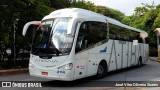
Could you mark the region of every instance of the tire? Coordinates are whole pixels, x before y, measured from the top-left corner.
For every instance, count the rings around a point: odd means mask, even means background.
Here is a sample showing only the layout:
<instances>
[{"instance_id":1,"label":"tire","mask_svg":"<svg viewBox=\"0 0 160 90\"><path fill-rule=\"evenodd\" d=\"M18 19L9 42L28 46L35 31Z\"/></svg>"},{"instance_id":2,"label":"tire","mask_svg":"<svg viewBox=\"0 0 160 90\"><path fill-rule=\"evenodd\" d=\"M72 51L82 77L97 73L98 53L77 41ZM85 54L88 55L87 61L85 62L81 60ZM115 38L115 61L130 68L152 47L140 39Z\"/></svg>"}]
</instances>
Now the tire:
<instances>
[{"instance_id":1,"label":"tire","mask_svg":"<svg viewBox=\"0 0 160 90\"><path fill-rule=\"evenodd\" d=\"M137 67L141 67L142 65L142 61L143 60L139 59Z\"/></svg>"},{"instance_id":2,"label":"tire","mask_svg":"<svg viewBox=\"0 0 160 90\"><path fill-rule=\"evenodd\" d=\"M107 65L106 64L101 62L98 67L97 71L96 78L100 79L105 77L107 72Z\"/></svg>"}]
</instances>

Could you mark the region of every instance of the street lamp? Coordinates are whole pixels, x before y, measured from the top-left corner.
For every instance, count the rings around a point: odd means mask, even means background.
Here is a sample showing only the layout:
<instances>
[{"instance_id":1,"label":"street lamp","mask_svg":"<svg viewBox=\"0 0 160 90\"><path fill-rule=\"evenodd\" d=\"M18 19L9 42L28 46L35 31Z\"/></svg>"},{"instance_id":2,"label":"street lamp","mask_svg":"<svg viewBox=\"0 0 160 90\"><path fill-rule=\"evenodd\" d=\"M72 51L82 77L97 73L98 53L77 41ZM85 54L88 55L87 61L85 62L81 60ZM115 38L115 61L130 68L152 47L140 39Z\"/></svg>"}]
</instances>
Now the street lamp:
<instances>
[{"instance_id":1,"label":"street lamp","mask_svg":"<svg viewBox=\"0 0 160 90\"><path fill-rule=\"evenodd\" d=\"M160 32L160 28L156 28L154 31L156 32L157 40L157 47L158 51L157 49L158 53L158 60L160 60L160 45L159 47L160 41L159 42Z\"/></svg>"},{"instance_id":2,"label":"street lamp","mask_svg":"<svg viewBox=\"0 0 160 90\"><path fill-rule=\"evenodd\" d=\"M159 40L160 32L160 28L156 28L154 31L156 32L157 40L157 49L159 45Z\"/></svg>"}]
</instances>

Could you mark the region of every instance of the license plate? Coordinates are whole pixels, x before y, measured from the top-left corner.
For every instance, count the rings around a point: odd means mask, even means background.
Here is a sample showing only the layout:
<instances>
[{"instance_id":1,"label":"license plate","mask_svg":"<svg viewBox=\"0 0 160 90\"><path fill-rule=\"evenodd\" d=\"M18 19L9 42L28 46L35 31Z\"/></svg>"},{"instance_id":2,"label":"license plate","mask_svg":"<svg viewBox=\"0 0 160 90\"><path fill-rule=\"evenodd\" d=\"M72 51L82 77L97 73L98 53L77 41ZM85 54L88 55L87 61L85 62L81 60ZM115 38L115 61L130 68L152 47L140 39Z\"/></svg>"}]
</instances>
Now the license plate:
<instances>
[{"instance_id":1,"label":"license plate","mask_svg":"<svg viewBox=\"0 0 160 90\"><path fill-rule=\"evenodd\" d=\"M41 75L48 75L48 72L41 72Z\"/></svg>"}]
</instances>

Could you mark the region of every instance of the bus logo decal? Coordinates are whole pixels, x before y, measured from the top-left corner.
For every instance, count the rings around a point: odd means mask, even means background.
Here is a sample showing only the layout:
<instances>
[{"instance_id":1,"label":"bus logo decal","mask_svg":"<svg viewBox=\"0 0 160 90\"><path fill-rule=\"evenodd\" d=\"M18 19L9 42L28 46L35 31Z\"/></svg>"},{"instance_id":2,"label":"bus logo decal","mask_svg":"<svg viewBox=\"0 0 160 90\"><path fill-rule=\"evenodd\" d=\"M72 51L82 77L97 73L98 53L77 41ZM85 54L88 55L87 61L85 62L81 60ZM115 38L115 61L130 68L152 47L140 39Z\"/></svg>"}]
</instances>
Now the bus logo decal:
<instances>
[{"instance_id":1,"label":"bus logo decal","mask_svg":"<svg viewBox=\"0 0 160 90\"><path fill-rule=\"evenodd\" d=\"M58 61L56 60L51 60L45 59L46 60L41 59L43 60L39 59L36 59L35 62L47 62L58 63Z\"/></svg>"},{"instance_id":2,"label":"bus logo decal","mask_svg":"<svg viewBox=\"0 0 160 90\"><path fill-rule=\"evenodd\" d=\"M107 46L102 50L99 51L101 52L106 52L107 50Z\"/></svg>"}]
</instances>

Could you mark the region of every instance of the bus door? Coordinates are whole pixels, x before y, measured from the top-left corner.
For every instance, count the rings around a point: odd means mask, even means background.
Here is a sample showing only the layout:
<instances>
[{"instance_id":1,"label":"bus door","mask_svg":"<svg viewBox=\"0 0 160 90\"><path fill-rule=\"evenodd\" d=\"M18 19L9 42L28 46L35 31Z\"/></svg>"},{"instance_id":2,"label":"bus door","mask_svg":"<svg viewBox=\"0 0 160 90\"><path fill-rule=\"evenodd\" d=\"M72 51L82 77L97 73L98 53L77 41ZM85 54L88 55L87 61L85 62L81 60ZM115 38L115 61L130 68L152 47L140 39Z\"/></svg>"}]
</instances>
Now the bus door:
<instances>
[{"instance_id":1,"label":"bus door","mask_svg":"<svg viewBox=\"0 0 160 90\"><path fill-rule=\"evenodd\" d=\"M86 49L87 47L86 48L87 39L86 41L87 37L87 28L85 22L84 24L82 23L80 27L77 39L75 50L75 68L74 79L76 79L81 78L86 76L86 62L88 58L88 50Z\"/></svg>"},{"instance_id":2,"label":"bus door","mask_svg":"<svg viewBox=\"0 0 160 90\"><path fill-rule=\"evenodd\" d=\"M75 68L74 79L77 79L82 78L86 76L86 63L88 56L88 52L87 51L83 51L81 52L77 52L75 56Z\"/></svg>"}]
</instances>

